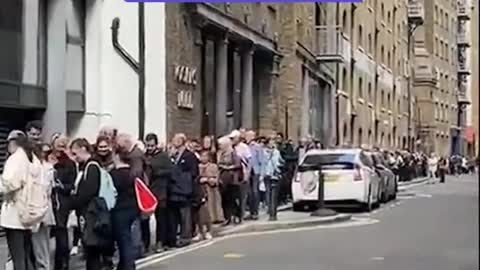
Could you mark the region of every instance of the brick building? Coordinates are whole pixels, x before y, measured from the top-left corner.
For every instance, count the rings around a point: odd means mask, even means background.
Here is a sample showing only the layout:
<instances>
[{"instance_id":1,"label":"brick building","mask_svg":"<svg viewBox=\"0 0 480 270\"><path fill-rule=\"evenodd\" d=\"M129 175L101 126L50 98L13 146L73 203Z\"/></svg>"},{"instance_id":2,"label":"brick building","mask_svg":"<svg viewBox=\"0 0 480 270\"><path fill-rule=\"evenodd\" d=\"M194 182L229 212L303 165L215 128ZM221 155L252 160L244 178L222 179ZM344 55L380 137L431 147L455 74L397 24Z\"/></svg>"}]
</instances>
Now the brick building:
<instances>
[{"instance_id":1,"label":"brick building","mask_svg":"<svg viewBox=\"0 0 480 270\"><path fill-rule=\"evenodd\" d=\"M232 129L241 127L252 128L263 134L278 131L285 133L293 139L308 135L323 139L330 138L332 134L328 133L332 125L333 77L328 70L317 62L315 50L316 46L315 21L320 15L320 7L315 4L284 4L280 5L269 3L239 4L167 4L166 9L167 57L166 61L167 85L167 128L169 136L176 132L184 132L192 136L211 134L222 135Z\"/></svg>"}]
</instances>

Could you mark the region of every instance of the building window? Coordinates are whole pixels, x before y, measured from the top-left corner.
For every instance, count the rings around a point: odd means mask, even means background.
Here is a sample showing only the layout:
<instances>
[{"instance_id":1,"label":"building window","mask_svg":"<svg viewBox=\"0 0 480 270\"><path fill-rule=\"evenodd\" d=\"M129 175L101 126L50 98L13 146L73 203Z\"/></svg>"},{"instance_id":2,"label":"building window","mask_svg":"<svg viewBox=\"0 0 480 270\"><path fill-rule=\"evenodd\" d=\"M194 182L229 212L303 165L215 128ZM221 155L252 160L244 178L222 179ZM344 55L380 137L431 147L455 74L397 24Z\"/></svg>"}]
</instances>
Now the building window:
<instances>
[{"instance_id":1,"label":"building window","mask_svg":"<svg viewBox=\"0 0 480 270\"><path fill-rule=\"evenodd\" d=\"M440 41L439 50L439 55L440 59L443 59L444 42L442 40Z\"/></svg>"},{"instance_id":2,"label":"building window","mask_svg":"<svg viewBox=\"0 0 480 270\"><path fill-rule=\"evenodd\" d=\"M446 16L445 21L445 25L447 32L449 29L449 17L447 13L445 14Z\"/></svg>"},{"instance_id":3,"label":"building window","mask_svg":"<svg viewBox=\"0 0 480 270\"><path fill-rule=\"evenodd\" d=\"M382 20L385 20L385 14L384 3L381 3L381 16Z\"/></svg>"},{"instance_id":4,"label":"building window","mask_svg":"<svg viewBox=\"0 0 480 270\"><path fill-rule=\"evenodd\" d=\"M368 52L371 53L372 53L373 49L372 36L372 35L370 32L368 35Z\"/></svg>"},{"instance_id":5,"label":"building window","mask_svg":"<svg viewBox=\"0 0 480 270\"><path fill-rule=\"evenodd\" d=\"M438 56L439 56L439 50L438 46L439 42L438 37L435 37L434 52L435 55Z\"/></svg>"},{"instance_id":6,"label":"building window","mask_svg":"<svg viewBox=\"0 0 480 270\"><path fill-rule=\"evenodd\" d=\"M380 52L381 58L381 63L385 64L385 52L383 44L381 47L381 54Z\"/></svg>"},{"instance_id":7,"label":"building window","mask_svg":"<svg viewBox=\"0 0 480 270\"><path fill-rule=\"evenodd\" d=\"M342 77L342 87L343 91L347 92L347 71L344 67Z\"/></svg>"},{"instance_id":8,"label":"building window","mask_svg":"<svg viewBox=\"0 0 480 270\"><path fill-rule=\"evenodd\" d=\"M359 98L363 99L364 98L363 89L363 81L362 77L360 77L358 83L359 94Z\"/></svg>"},{"instance_id":9,"label":"building window","mask_svg":"<svg viewBox=\"0 0 480 270\"><path fill-rule=\"evenodd\" d=\"M381 98L380 103L382 107L384 107L384 103L385 102L384 98L385 100L384 95L384 90L381 90Z\"/></svg>"},{"instance_id":10,"label":"building window","mask_svg":"<svg viewBox=\"0 0 480 270\"><path fill-rule=\"evenodd\" d=\"M368 90L367 88L368 94L368 100L371 101L372 101L373 96L372 95L372 85L370 81L368 84Z\"/></svg>"},{"instance_id":11,"label":"building window","mask_svg":"<svg viewBox=\"0 0 480 270\"><path fill-rule=\"evenodd\" d=\"M45 68L46 62L46 4L44 0L3 0L0 9L0 38L1 42L0 59L0 80L6 80L10 82L21 83L38 86L45 86L46 80ZM0 89L4 86L0 83Z\"/></svg>"},{"instance_id":12,"label":"building window","mask_svg":"<svg viewBox=\"0 0 480 270\"><path fill-rule=\"evenodd\" d=\"M390 110L391 106L391 96L389 92L387 95L387 108L389 108Z\"/></svg>"},{"instance_id":13,"label":"building window","mask_svg":"<svg viewBox=\"0 0 480 270\"><path fill-rule=\"evenodd\" d=\"M387 22L390 27L391 21L391 13L389 10L387 13Z\"/></svg>"},{"instance_id":14,"label":"building window","mask_svg":"<svg viewBox=\"0 0 480 270\"><path fill-rule=\"evenodd\" d=\"M444 17L443 9L440 9L439 19L439 23L440 27L443 27L444 25L443 19Z\"/></svg>"},{"instance_id":15,"label":"building window","mask_svg":"<svg viewBox=\"0 0 480 270\"><path fill-rule=\"evenodd\" d=\"M358 45L361 47L363 47L363 30L362 25L359 25L358 32Z\"/></svg>"},{"instance_id":16,"label":"building window","mask_svg":"<svg viewBox=\"0 0 480 270\"><path fill-rule=\"evenodd\" d=\"M84 51L85 31L84 27L85 17L85 10L84 1L67 1L67 36L66 59L66 91L77 91L84 92Z\"/></svg>"},{"instance_id":17,"label":"building window","mask_svg":"<svg viewBox=\"0 0 480 270\"><path fill-rule=\"evenodd\" d=\"M348 31L347 16L347 11L345 10L343 11L342 20L342 29L343 33L348 34L348 33L347 29Z\"/></svg>"},{"instance_id":18,"label":"building window","mask_svg":"<svg viewBox=\"0 0 480 270\"><path fill-rule=\"evenodd\" d=\"M387 53L387 65L390 69L391 67L391 54L389 50Z\"/></svg>"}]
</instances>

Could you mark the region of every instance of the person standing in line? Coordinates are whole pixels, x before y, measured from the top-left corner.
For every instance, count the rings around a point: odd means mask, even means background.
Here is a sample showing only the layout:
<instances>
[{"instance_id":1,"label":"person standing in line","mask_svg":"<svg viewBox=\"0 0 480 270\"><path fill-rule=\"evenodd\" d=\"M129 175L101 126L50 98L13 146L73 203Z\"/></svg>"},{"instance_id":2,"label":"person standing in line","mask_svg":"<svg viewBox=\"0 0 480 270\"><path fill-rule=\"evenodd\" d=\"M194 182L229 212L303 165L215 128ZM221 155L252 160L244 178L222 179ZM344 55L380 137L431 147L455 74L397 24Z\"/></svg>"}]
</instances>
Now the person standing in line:
<instances>
[{"instance_id":1,"label":"person standing in line","mask_svg":"<svg viewBox=\"0 0 480 270\"><path fill-rule=\"evenodd\" d=\"M19 214L19 209L21 206L17 203L22 195L23 183L27 182L26 176L36 171L40 170L41 164L34 152L34 147L23 132L18 130L15 130L10 132L7 138L9 156L5 163L3 173L0 179L0 191L4 197L0 213L0 226L5 229L6 236L9 254L11 255L13 265L15 270L34 270L32 241L31 236L31 231L34 227L27 227L20 221Z\"/></svg>"},{"instance_id":2,"label":"person standing in line","mask_svg":"<svg viewBox=\"0 0 480 270\"><path fill-rule=\"evenodd\" d=\"M144 153L139 146L140 144L129 135L124 133L119 133L116 138L116 147L128 150L130 154L129 158L130 170L131 175L134 179L137 178L141 179L149 187L149 180L147 174L148 168ZM151 244L150 221L150 217L140 217L140 224L141 236L143 244L143 251L139 251L141 257L148 253L150 249Z\"/></svg>"},{"instance_id":3,"label":"person standing in line","mask_svg":"<svg viewBox=\"0 0 480 270\"><path fill-rule=\"evenodd\" d=\"M218 174L219 174L217 165L211 161L211 153L208 151L203 151L201 155L200 164L199 163L200 182L203 186L206 192L207 196L207 206L209 215L212 223L218 224L224 222L224 215L222 207L221 195L219 189Z\"/></svg>"},{"instance_id":4,"label":"person standing in line","mask_svg":"<svg viewBox=\"0 0 480 270\"><path fill-rule=\"evenodd\" d=\"M253 130L248 130L245 135L245 138L250 150L251 156L251 166L249 186L248 195L249 207L250 215L246 217L246 220L258 220L259 210L259 180L264 160L263 150L261 146L255 141L256 135Z\"/></svg>"},{"instance_id":5,"label":"person standing in line","mask_svg":"<svg viewBox=\"0 0 480 270\"><path fill-rule=\"evenodd\" d=\"M186 148L187 137L181 133L175 135L172 140L173 151L172 156L173 156L172 160L174 164L172 174L171 181L168 190L169 194L168 199L168 203L169 215L168 219L170 223L168 236L172 238L168 242L176 242L175 238L177 234L177 228L180 227L180 238L177 243L177 247L182 247L190 244L192 237L192 230L191 207L194 183L198 176L198 160L194 154Z\"/></svg>"},{"instance_id":6,"label":"person standing in line","mask_svg":"<svg viewBox=\"0 0 480 270\"><path fill-rule=\"evenodd\" d=\"M114 156L115 168L110 171L114 185L118 193L116 203L114 207L111 211L111 215L113 227L113 235L119 251L119 261L116 269L129 270L135 270L135 253L132 247L133 242L132 237L132 232L131 227L140 214L138 207L135 191L135 178L132 177L130 173L129 157L130 153L125 149L116 149Z\"/></svg>"},{"instance_id":7,"label":"person standing in line","mask_svg":"<svg viewBox=\"0 0 480 270\"><path fill-rule=\"evenodd\" d=\"M240 183L240 195L239 208L236 214L237 220L233 223L237 223L239 224L243 222L244 215L247 205L246 203L248 194L251 169L252 168L251 164L252 154L247 144L243 142L242 132L235 130L229 134L229 137L232 141L233 148L236 154L240 159L242 167L242 178Z\"/></svg>"},{"instance_id":8,"label":"person standing in line","mask_svg":"<svg viewBox=\"0 0 480 270\"><path fill-rule=\"evenodd\" d=\"M49 207L45 215L39 225L39 227L32 231L32 244L35 261L35 270L50 270L50 232L52 227L55 226L55 219L52 201L52 188L54 184L54 177L55 177L53 164L49 161L53 161L52 154L52 147L48 144L41 144L41 156L40 161L43 167L44 181L48 181L49 185L48 195L50 199L49 202Z\"/></svg>"},{"instance_id":9,"label":"person standing in line","mask_svg":"<svg viewBox=\"0 0 480 270\"><path fill-rule=\"evenodd\" d=\"M88 220L92 215L86 215L90 205L97 198L99 193L101 177L100 174L100 168L94 165L93 151L89 142L83 138L79 138L72 141L70 148L71 155L79 165L79 170L81 174L76 190L69 201L70 209L75 210L79 217L80 221L79 222L83 232L86 232L88 226L95 222L94 220ZM110 239L106 239L106 236L95 234L91 234L83 236L84 250L86 258L86 270L97 270L102 269L106 266L102 260L102 255L105 254L105 249L112 244Z\"/></svg>"},{"instance_id":10,"label":"person standing in line","mask_svg":"<svg viewBox=\"0 0 480 270\"><path fill-rule=\"evenodd\" d=\"M115 168L115 165L113 159L113 144L111 140L115 136L113 132L104 132L104 135L97 136L96 142L94 146L94 151L93 159L98 162L99 165L108 172L109 172ZM102 260L108 269L113 270L114 266L113 258L115 251L115 246L111 245L113 246L105 248L104 253L102 256Z\"/></svg>"},{"instance_id":11,"label":"person standing in line","mask_svg":"<svg viewBox=\"0 0 480 270\"><path fill-rule=\"evenodd\" d=\"M67 223L70 212L68 201L74 188L75 182L77 175L77 167L74 161L70 159L66 152L68 148L69 140L66 136L59 134L52 139L53 153L55 157L55 162L53 166L56 174L53 194L53 198L56 225L54 230L55 238L55 251L54 270L69 270L69 240Z\"/></svg>"},{"instance_id":12,"label":"person standing in line","mask_svg":"<svg viewBox=\"0 0 480 270\"><path fill-rule=\"evenodd\" d=\"M268 208L269 218L270 221L274 221L277 220L277 215L278 191L281 171L280 171L283 161L280 152L277 148L277 145L273 137L268 142L265 151L265 161L263 169L261 174L266 186L266 192Z\"/></svg>"},{"instance_id":13,"label":"person standing in line","mask_svg":"<svg viewBox=\"0 0 480 270\"><path fill-rule=\"evenodd\" d=\"M167 204L168 200L168 185L170 181L173 167L173 164L167 151L159 147L157 134L150 133L145 137L146 153L146 157L148 165L148 176L151 182L150 187L158 202L155 213L156 225L156 237L155 252L160 253L170 248L174 248L177 243L168 241L172 238L168 238L168 223L169 225Z\"/></svg>"},{"instance_id":14,"label":"person standing in line","mask_svg":"<svg viewBox=\"0 0 480 270\"><path fill-rule=\"evenodd\" d=\"M222 226L227 226L232 223L234 214L239 212L241 197L240 187L243 181L243 170L240 157L235 152L233 148L231 139L227 137L221 137L218 141L219 147L218 156L219 182L221 191L222 203L225 221Z\"/></svg>"}]
</instances>

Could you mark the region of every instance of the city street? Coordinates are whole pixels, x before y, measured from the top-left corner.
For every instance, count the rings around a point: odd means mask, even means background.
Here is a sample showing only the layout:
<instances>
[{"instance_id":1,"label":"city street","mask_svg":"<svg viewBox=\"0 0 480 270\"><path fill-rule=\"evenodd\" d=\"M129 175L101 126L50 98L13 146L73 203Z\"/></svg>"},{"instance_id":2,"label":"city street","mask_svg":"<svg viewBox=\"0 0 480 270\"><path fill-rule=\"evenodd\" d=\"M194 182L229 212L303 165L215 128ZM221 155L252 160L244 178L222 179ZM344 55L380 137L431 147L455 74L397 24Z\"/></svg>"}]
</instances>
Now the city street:
<instances>
[{"instance_id":1,"label":"city street","mask_svg":"<svg viewBox=\"0 0 480 270\"><path fill-rule=\"evenodd\" d=\"M319 226L315 229L299 230L288 232L249 235L229 239L176 256L157 261L144 269L158 269L181 270L185 269L208 270L237 270L252 269L275 270L283 269L364 270L383 269L396 270L415 269L458 270L478 269L479 264L478 255L479 250L478 239L478 175L456 177L448 177L446 184L424 185L412 188L399 197L397 201L385 205L371 214L355 214L350 227L348 224ZM365 225L353 226L363 219L373 219L379 222L365 222Z\"/></svg>"},{"instance_id":2,"label":"city street","mask_svg":"<svg viewBox=\"0 0 480 270\"><path fill-rule=\"evenodd\" d=\"M220 239L171 252L167 255L154 259L143 259L137 268L151 270L158 269L181 270L185 269L208 270L226 269L235 270L251 269L260 267L265 270L293 269L358 270L388 269L393 270L415 269L458 270L478 269L479 262L478 255L479 250L478 239L478 174L458 177L447 177L447 184L415 184L399 193L397 200L384 205L370 213L353 213L352 220L341 223L317 226L312 228L286 230L262 233L253 233ZM4 269L7 248L5 238L0 238L0 270ZM83 263L74 259L73 269L83 269Z\"/></svg>"}]
</instances>

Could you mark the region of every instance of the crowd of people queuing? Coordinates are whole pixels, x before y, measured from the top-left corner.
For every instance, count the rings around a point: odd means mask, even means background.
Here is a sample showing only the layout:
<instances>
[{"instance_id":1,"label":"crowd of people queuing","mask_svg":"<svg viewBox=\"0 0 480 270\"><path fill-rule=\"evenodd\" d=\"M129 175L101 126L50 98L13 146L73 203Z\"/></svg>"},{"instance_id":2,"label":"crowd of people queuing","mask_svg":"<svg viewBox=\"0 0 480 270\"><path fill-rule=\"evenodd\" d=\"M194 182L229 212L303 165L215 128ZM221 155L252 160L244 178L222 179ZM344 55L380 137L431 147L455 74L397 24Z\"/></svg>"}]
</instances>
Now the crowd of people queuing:
<instances>
[{"instance_id":1,"label":"crowd of people queuing","mask_svg":"<svg viewBox=\"0 0 480 270\"><path fill-rule=\"evenodd\" d=\"M35 121L27 124L25 131L13 130L7 138L9 155L0 182L0 191L4 196L0 218L0 226L5 229L11 260L16 270L32 269L47 270L52 267L56 270L68 270L70 263L70 257L78 254L81 246L87 269L114 269L114 254L118 251L117 269L135 269L135 260L151 251L159 253L171 248L182 247L199 240L212 238L212 223L224 226L239 224L246 220L258 220L261 209L265 209L271 221L277 219L277 205L290 199L290 186L298 161L307 151L324 147L321 143L309 137L301 140L296 145L279 133L266 137L259 136L252 130L235 130L220 138L206 136L200 140L188 138L183 134L176 134L169 143L160 142L156 134L150 133L140 142L130 135L109 127L101 129L94 143L82 138L69 139L65 134L55 133L48 142L42 141L42 122ZM401 181L407 181L415 177L447 171L447 159L404 151L383 151L385 159ZM43 168L53 169L48 191L49 209L36 224L24 224L19 216L25 211L24 197L26 182L38 177ZM142 180L156 197L157 205L154 213L155 231L151 232L150 217L142 215L138 205L134 182L138 179ZM117 191L116 202L105 221L96 202L106 173L110 176ZM100 234L96 225L91 226L93 220L111 228L111 233ZM51 236L55 238L54 262L50 262L51 248L49 244ZM151 233L155 234L155 243L150 243ZM68 237L73 228L73 240Z\"/></svg>"},{"instance_id":2,"label":"crowd of people queuing","mask_svg":"<svg viewBox=\"0 0 480 270\"><path fill-rule=\"evenodd\" d=\"M87 269L114 269L114 255L117 251L119 259L117 269L135 269L135 260L150 251L161 252L171 248L182 247L199 240L212 238L212 224L223 226L239 224L246 220L257 220L261 209L265 208L271 220L277 220L276 205L289 199L290 186L281 180L291 178L300 152L315 147L313 142L302 144L297 149L279 133L268 137L258 137L253 130L235 130L219 139L208 135L201 140L190 139L183 134L176 134L168 144L160 143L156 134L150 133L141 142L129 135L108 127L101 129L94 143L84 138L69 139L65 134L56 133L48 141L43 141L43 126L38 120L26 125L25 131L13 130L7 138L9 153L0 182L0 192L4 195L0 217L0 226L5 230L11 261L16 270L30 269L45 270L52 268L60 270L69 269L70 257L78 254L80 245ZM36 224L25 224L19 216L31 209L31 202L25 203L27 182L33 181L49 183L46 193L49 200L48 210ZM150 217L140 215L134 183L140 178L149 188L157 200L155 215L155 243L151 243ZM105 172L111 177L117 193L115 206L108 212L108 221L103 220L104 216L96 203L102 188ZM55 238L54 262L50 262L51 249L49 245L51 237ZM111 226L111 233L100 235L105 225ZM45 171L54 171L47 178ZM73 228L73 240L69 237Z\"/></svg>"}]
</instances>

